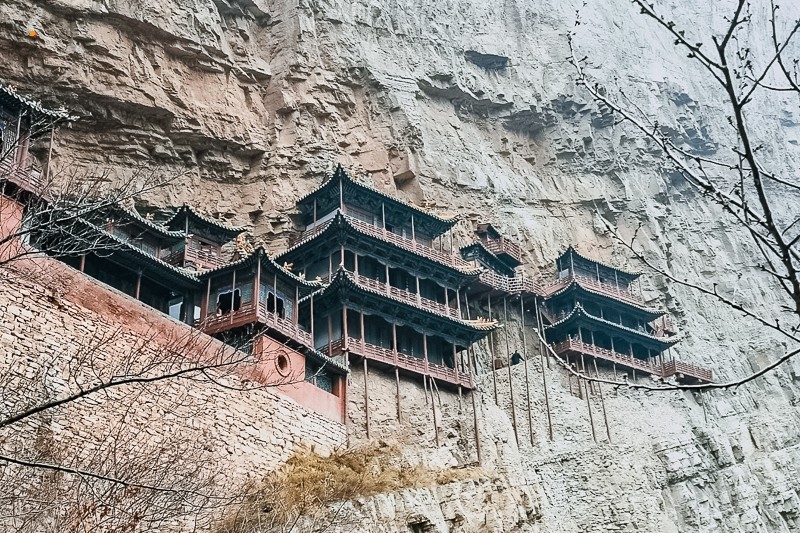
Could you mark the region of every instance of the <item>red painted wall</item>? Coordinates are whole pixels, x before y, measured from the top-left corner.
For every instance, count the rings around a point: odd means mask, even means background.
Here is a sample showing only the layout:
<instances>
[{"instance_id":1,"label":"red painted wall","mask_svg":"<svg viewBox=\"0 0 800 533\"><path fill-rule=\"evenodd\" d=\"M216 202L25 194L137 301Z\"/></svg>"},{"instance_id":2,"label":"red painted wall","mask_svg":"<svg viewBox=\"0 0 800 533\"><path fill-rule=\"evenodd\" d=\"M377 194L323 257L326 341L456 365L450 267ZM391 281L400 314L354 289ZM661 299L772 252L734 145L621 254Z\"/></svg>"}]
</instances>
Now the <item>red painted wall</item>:
<instances>
[{"instance_id":1,"label":"red painted wall","mask_svg":"<svg viewBox=\"0 0 800 533\"><path fill-rule=\"evenodd\" d=\"M277 384L277 390L293 399L299 404L337 422L344 423L344 379L338 376L334 377L334 394L326 392L305 380L305 357L296 351L266 336L261 336L256 341L254 347L254 355L261 359L254 380L264 384Z\"/></svg>"}]
</instances>

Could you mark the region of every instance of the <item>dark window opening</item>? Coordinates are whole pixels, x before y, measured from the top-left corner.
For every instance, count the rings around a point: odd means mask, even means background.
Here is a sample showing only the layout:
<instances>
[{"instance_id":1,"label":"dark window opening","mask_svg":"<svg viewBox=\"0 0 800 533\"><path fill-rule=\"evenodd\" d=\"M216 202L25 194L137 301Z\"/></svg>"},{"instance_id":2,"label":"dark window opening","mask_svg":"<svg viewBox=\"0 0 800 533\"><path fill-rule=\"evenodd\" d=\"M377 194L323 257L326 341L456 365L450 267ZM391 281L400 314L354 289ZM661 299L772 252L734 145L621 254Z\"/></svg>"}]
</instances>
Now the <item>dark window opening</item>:
<instances>
[{"instance_id":1,"label":"dark window opening","mask_svg":"<svg viewBox=\"0 0 800 533\"><path fill-rule=\"evenodd\" d=\"M217 302L217 314L226 314L240 309L241 305L241 294L239 288L234 291L227 291L219 294Z\"/></svg>"},{"instance_id":2,"label":"dark window opening","mask_svg":"<svg viewBox=\"0 0 800 533\"><path fill-rule=\"evenodd\" d=\"M277 299L274 293L270 291L267 296L267 311L275 314L282 318L286 318L286 312L284 299L279 297Z\"/></svg>"}]
</instances>

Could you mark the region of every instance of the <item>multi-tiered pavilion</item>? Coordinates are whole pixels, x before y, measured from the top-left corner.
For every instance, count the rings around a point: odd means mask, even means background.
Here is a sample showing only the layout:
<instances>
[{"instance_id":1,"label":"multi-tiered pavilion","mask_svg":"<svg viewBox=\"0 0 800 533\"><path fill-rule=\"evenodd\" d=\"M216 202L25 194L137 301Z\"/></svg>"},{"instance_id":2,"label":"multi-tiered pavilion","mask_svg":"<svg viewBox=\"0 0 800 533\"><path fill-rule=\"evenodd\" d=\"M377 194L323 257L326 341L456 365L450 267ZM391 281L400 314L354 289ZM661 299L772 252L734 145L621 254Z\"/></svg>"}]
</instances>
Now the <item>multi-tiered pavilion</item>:
<instances>
[{"instance_id":1,"label":"multi-tiered pavilion","mask_svg":"<svg viewBox=\"0 0 800 533\"><path fill-rule=\"evenodd\" d=\"M305 230L296 244L276 258L279 262L291 264L293 270L309 279L320 279L326 283L325 288L301 301L301 309L308 308L301 316L314 317L307 327L313 332L314 347L330 355L345 354L405 373L430 377L454 386L473 388L469 359L462 356L466 348L494 329L495 323L462 318L463 290L481 274L462 259L440 248L457 219L443 219L353 180L340 166L332 176L297 203Z\"/></svg>"},{"instance_id":2,"label":"multi-tiered pavilion","mask_svg":"<svg viewBox=\"0 0 800 533\"><path fill-rule=\"evenodd\" d=\"M634 292L633 287L640 274L608 266L579 254L573 247L569 247L557 260L557 280L543 290L544 304L542 311L549 323L546 327L547 340L554 345L555 352L572 364L585 369L586 357L626 372L630 370L634 378L640 373L665 377L674 376L680 381L711 381L711 373L705 369L677 362L670 357L665 359L664 353L679 340L672 322L665 317L665 312L647 306L640 295Z\"/></svg>"}]
</instances>

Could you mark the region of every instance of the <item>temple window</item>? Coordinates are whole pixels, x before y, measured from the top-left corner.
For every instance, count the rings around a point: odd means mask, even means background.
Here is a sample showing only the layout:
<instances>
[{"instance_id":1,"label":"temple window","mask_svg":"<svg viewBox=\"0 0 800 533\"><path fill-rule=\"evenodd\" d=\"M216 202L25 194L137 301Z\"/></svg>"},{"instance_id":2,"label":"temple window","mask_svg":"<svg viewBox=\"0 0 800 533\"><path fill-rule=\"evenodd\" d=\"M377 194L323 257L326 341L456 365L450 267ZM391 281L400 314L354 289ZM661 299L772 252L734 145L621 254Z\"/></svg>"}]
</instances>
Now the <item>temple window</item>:
<instances>
[{"instance_id":1,"label":"temple window","mask_svg":"<svg viewBox=\"0 0 800 533\"><path fill-rule=\"evenodd\" d=\"M219 294L217 301L217 314L226 314L240 309L241 305L241 293L239 289L235 289L234 291L226 291Z\"/></svg>"}]
</instances>

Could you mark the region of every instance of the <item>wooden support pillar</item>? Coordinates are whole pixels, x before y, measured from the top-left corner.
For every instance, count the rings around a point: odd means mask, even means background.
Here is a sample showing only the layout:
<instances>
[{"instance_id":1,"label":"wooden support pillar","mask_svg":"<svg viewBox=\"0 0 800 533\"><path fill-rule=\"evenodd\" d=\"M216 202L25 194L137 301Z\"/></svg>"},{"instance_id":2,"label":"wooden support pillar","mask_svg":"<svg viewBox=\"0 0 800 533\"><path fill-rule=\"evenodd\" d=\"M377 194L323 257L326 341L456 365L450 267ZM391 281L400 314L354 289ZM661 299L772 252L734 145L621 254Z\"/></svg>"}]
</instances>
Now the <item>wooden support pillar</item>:
<instances>
[{"instance_id":1,"label":"wooden support pillar","mask_svg":"<svg viewBox=\"0 0 800 533\"><path fill-rule=\"evenodd\" d=\"M343 305L342 312L342 324L343 346L343 350L347 353L349 350L349 338L347 326L347 312L348 310L346 305ZM364 354L360 354L363 356Z\"/></svg>"},{"instance_id":2,"label":"wooden support pillar","mask_svg":"<svg viewBox=\"0 0 800 533\"><path fill-rule=\"evenodd\" d=\"M312 349L316 349L315 333L314 326L315 319L314 318L314 297L312 292L310 299L310 310L309 308L310 315L310 329ZM329 350L328 355L332 356Z\"/></svg>"},{"instance_id":3,"label":"wooden support pillar","mask_svg":"<svg viewBox=\"0 0 800 533\"><path fill-rule=\"evenodd\" d=\"M386 291L387 295L391 293L390 276L390 272L389 267L387 262L385 265Z\"/></svg>"},{"instance_id":4,"label":"wooden support pillar","mask_svg":"<svg viewBox=\"0 0 800 533\"><path fill-rule=\"evenodd\" d=\"M432 409L433 421L435 436L435 442L438 449L440 445L438 426L436 412L436 401L434 401L433 393L435 385L435 381L433 377L429 376L431 383L431 405Z\"/></svg>"},{"instance_id":5,"label":"wooden support pillar","mask_svg":"<svg viewBox=\"0 0 800 533\"><path fill-rule=\"evenodd\" d=\"M313 220L312 225L314 229L314 234L318 233L317 232L317 199L315 196L313 204Z\"/></svg>"},{"instance_id":6,"label":"wooden support pillar","mask_svg":"<svg viewBox=\"0 0 800 533\"><path fill-rule=\"evenodd\" d=\"M333 336L332 327L332 316L330 313L327 315L328 335L328 354L332 356L332 334ZM344 340L343 337L341 341L342 349L344 349Z\"/></svg>"},{"instance_id":7,"label":"wooden support pillar","mask_svg":"<svg viewBox=\"0 0 800 533\"><path fill-rule=\"evenodd\" d=\"M456 288L456 298L457 306L458 318L463 318L462 313L461 303L460 292L460 288Z\"/></svg>"},{"instance_id":8,"label":"wooden support pillar","mask_svg":"<svg viewBox=\"0 0 800 533\"><path fill-rule=\"evenodd\" d=\"M482 457L480 439L479 437L480 435L478 423L478 419L476 401L476 389L474 389L470 392L471 398L472 407L473 415L473 431L475 442L476 447L477 459L479 466L482 465Z\"/></svg>"},{"instance_id":9,"label":"wooden support pillar","mask_svg":"<svg viewBox=\"0 0 800 533\"><path fill-rule=\"evenodd\" d=\"M490 331L487 338L491 360L490 364L490 368L492 376L494 397L495 403L499 406L497 387L495 363L494 342L494 331ZM492 321L491 293L487 296L488 300L488 308L489 320Z\"/></svg>"},{"instance_id":10,"label":"wooden support pillar","mask_svg":"<svg viewBox=\"0 0 800 533\"><path fill-rule=\"evenodd\" d=\"M415 275L416 296L416 300L418 305L422 304L421 303L420 284L418 275Z\"/></svg>"},{"instance_id":11,"label":"wooden support pillar","mask_svg":"<svg viewBox=\"0 0 800 533\"><path fill-rule=\"evenodd\" d=\"M342 179L340 176L339 183L339 196L340 204L339 208L342 212L344 211L343 192L343 186Z\"/></svg>"},{"instance_id":12,"label":"wooden support pillar","mask_svg":"<svg viewBox=\"0 0 800 533\"><path fill-rule=\"evenodd\" d=\"M539 340L540 362L542 373L543 391L547 418L548 436L549 441L553 441L553 436L552 421L549 402L549 395L547 387L546 371L545 362L545 358L549 359L545 353L547 347L544 335L544 329L541 317L541 314L538 303L538 297L534 297L534 306L536 311L535 315L536 319L536 332Z\"/></svg>"},{"instance_id":13,"label":"wooden support pillar","mask_svg":"<svg viewBox=\"0 0 800 533\"><path fill-rule=\"evenodd\" d=\"M588 411L592 437L594 442L597 443L596 433L595 430L591 405L589 393L587 385L588 380L584 380L584 388L586 388L586 398Z\"/></svg>"},{"instance_id":14,"label":"wooden support pillar","mask_svg":"<svg viewBox=\"0 0 800 533\"><path fill-rule=\"evenodd\" d=\"M394 369L395 370L396 388L396 397L397 417L398 423L402 423L401 408L400 382L399 373L399 369L396 365Z\"/></svg>"},{"instance_id":15,"label":"wooden support pillar","mask_svg":"<svg viewBox=\"0 0 800 533\"><path fill-rule=\"evenodd\" d=\"M458 383L459 410L459 411L463 411L462 387L460 383L459 374L460 376L458 357L457 348L455 342L452 342L452 351L456 382Z\"/></svg>"},{"instance_id":16,"label":"wooden support pillar","mask_svg":"<svg viewBox=\"0 0 800 533\"><path fill-rule=\"evenodd\" d=\"M139 301L140 295L141 286L142 274L142 270L138 270L137 273L137 277L135 289L135 299ZM235 275L235 270L234 273Z\"/></svg>"},{"instance_id":17,"label":"wooden support pillar","mask_svg":"<svg viewBox=\"0 0 800 533\"><path fill-rule=\"evenodd\" d=\"M295 288L295 298L293 306L293 323L298 326L299 320L299 284ZM256 290L260 290L258 286L256 286Z\"/></svg>"},{"instance_id":18,"label":"wooden support pillar","mask_svg":"<svg viewBox=\"0 0 800 533\"><path fill-rule=\"evenodd\" d=\"M354 273L357 277L359 273L358 262L358 253L354 251Z\"/></svg>"},{"instance_id":19,"label":"wooden support pillar","mask_svg":"<svg viewBox=\"0 0 800 533\"><path fill-rule=\"evenodd\" d=\"M330 255L329 256L329 265L328 278L328 282L330 282L332 278L332 260L333 254L332 254Z\"/></svg>"},{"instance_id":20,"label":"wooden support pillar","mask_svg":"<svg viewBox=\"0 0 800 533\"><path fill-rule=\"evenodd\" d=\"M522 341L523 363L525 367L526 394L527 400L526 404L529 427L529 435L531 444L534 445L534 431L532 421L532 412L530 386L529 372L527 356L527 350L525 326L525 317L524 300L521 294L520 297L521 329Z\"/></svg>"},{"instance_id":21,"label":"wooden support pillar","mask_svg":"<svg viewBox=\"0 0 800 533\"><path fill-rule=\"evenodd\" d=\"M416 243L415 222L413 211L411 214L411 221L412 241L415 245Z\"/></svg>"},{"instance_id":22,"label":"wooden support pillar","mask_svg":"<svg viewBox=\"0 0 800 533\"><path fill-rule=\"evenodd\" d=\"M519 436L515 405L511 359L511 355L509 342L508 323L507 301L506 297L503 298L504 316L504 325L507 354L507 361L510 397L512 416L512 423L515 435L516 444L519 448Z\"/></svg>"},{"instance_id":23,"label":"wooden support pillar","mask_svg":"<svg viewBox=\"0 0 800 533\"><path fill-rule=\"evenodd\" d=\"M85 272L85 268L86 254L82 254L80 257L80 272ZM209 282L210 284L210 279Z\"/></svg>"},{"instance_id":24,"label":"wooden support pillar","mask_svg":"<svg viewBox=\"0 0 800 533\"><path fill-rule=\"evenodd\" d=\"M424 366L425 374L427 375L429 371L428 353L427 342L427 334L423 333L423 346L424 362ZM432 398L433 400L433 395Z\"/></svg>"},{"instance_id":25,"label":"wooden support pillar","mask_svg":"<svg viewBox=\"0 0 800 533\"><path fill-rule=\"evenodd\" d=\"M598 382L598 388L601 405L608 442L611 443L610 427L609 426L602 390L600 383ZM595 373L595 377L599 379L599 372L596 358L593 358L593 361Z\"/></svg>"},{"instance_id":26,"label":"wooden support pillar","mask_svg":"<svg viewBox=\"0 0 800 533\"><path fill-rule=\"evenodd\" d=\"M382 225L382 229L385 236L386 228L386 222L385 205L385 201L381 201L381 211L382 219L381 217Z\"/></svg>"},{"instance_id":27,"label":"wooden support pillar","mask_svg":"<svg viewBox=\"0 0 800 533\"><path fill-rule=\"evenodd\" d=\"M364 383L364 391L365 409L366 433L367 439L370 439L370 411L369 404L368 381L368 362L366 356L363 359Z\"/></svg>"}]
</instances>

